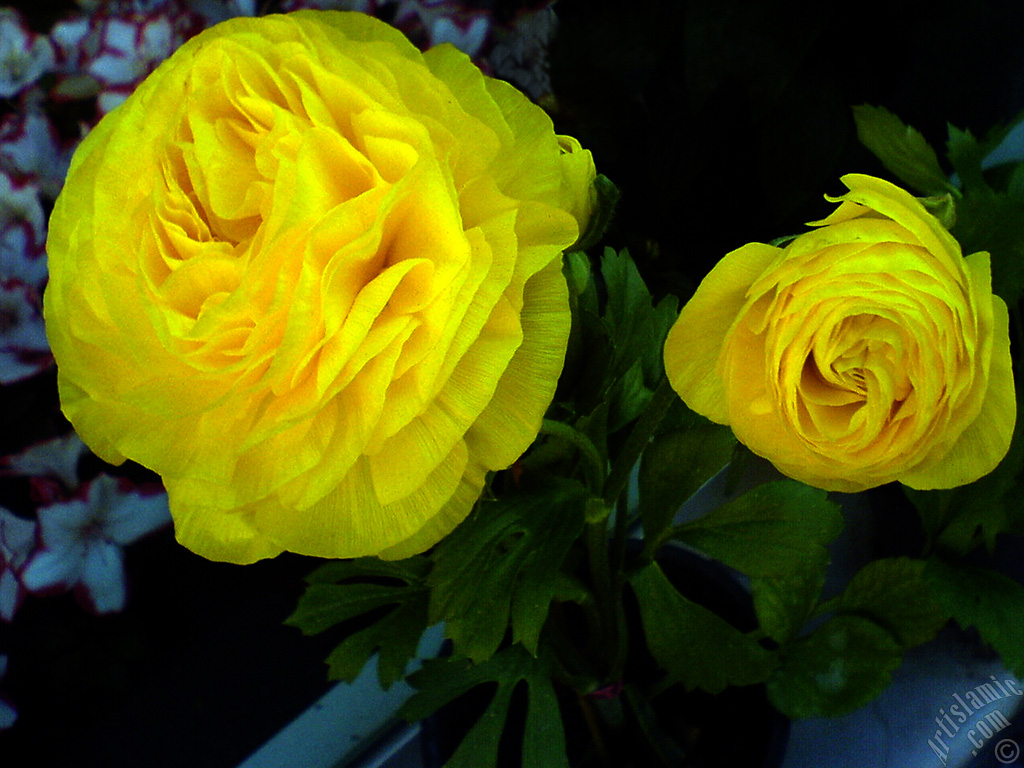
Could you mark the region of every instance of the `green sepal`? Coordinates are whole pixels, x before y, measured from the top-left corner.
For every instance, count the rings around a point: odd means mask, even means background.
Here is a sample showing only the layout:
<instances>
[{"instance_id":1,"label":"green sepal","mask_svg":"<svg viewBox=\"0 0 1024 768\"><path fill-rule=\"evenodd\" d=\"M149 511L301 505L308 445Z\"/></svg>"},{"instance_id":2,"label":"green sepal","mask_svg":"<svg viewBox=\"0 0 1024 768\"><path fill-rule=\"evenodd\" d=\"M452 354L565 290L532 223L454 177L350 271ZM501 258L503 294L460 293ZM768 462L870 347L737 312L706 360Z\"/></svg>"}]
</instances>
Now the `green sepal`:
<instances>
[{"instance_id":1,"label":"green sepal","mask_svg":"<svg viewBox=\"0 0 1024 768\"><path fill-rule=\"evenodd\" d=\"M607 230L614 216L621 194L619 189L612 181L602 174L598 174L595 179L594 186L596 201L585 231L571 249L585 251L599 243Z\"/></svg>"}]
</instances>

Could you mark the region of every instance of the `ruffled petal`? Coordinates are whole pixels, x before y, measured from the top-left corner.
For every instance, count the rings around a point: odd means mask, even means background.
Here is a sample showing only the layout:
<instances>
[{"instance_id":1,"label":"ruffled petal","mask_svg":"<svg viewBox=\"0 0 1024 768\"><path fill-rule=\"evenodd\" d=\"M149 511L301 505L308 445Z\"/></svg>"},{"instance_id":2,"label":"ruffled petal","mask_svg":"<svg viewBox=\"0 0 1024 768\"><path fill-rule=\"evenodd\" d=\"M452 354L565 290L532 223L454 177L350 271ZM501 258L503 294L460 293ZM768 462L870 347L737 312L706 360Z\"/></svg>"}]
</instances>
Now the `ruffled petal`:
<instances>
[{"instance_id":1,"label":"ruffled petal","mask_svg":"<svg viewBox=\"0 0 1024 768\"><path fill-rule=\"evenodd\" d=\"M668 335L664 350L665 368L673 388L691 409L718 423L730 423L725 385L718 371L720 357L731 328L746 303L748 290L765 269L776 260L781 252L778 248L753 242L727 254L704 279L694 295L684 307Z\"/></svg>"}]
</instances>

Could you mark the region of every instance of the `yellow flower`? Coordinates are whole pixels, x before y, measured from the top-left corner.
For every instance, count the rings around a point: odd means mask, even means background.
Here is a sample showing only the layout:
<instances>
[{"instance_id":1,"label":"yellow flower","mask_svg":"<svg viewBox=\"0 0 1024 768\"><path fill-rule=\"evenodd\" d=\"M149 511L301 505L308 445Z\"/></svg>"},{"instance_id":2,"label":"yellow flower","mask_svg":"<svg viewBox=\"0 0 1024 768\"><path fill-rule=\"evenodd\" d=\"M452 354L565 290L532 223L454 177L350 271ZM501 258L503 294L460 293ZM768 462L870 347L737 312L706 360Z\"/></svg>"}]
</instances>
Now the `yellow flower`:
<instances>
[{"instance_id":1,"label":"yellow flower","mask_svg":"<svg viewBox=\"0 0 1024 768\"><path fill-rule=\"evenodd\" d=\"M989 255L981 252L963 258L957 242L911 194L881 179L853 174L842 178L850 192L830 201L842 204L828 217L781 248L752 242L726 255L705 278L671 330L665 345L665 363L672 386L692 409L716 422L730 425L738 439L789 476L824 489L853 492L896 480L916 489L949 488L970 482L990 472L1008 451L1016 410L1008 337L1008 311L1003 301L992 294Z\"/></svg>"},{"instance_id":2,"label":"yellow flower","mask_svg":"<svg viewBox=\"0 0 1024 768\"><path fill-rule=\"evenodd\" d=\"M513 88L481 74L465 55L446 45L421 54L397 31L365 15L315 11L224 22L188 41L89 134L78 151L51 220L45 318L58 369L62 408L86 443L109 463L133 459L164 477L179 542L208 558L244 563L286 551L326 557L407 557L436 543L466 516L481 492L487 471L510 466L536 437L562 367L570 320L560 257L582 228L592 157L556 135L546 114Z\"/></svg>"}]
</instances>

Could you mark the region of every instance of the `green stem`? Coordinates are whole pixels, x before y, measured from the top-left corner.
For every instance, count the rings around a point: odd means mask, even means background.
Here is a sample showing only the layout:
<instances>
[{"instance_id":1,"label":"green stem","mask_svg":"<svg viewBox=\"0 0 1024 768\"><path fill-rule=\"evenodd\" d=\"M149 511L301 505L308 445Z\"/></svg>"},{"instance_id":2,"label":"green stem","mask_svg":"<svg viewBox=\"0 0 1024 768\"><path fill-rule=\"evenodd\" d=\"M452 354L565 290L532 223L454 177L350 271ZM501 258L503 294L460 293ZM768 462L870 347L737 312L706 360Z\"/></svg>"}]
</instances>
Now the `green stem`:
<instances>
[{"instance_id":1,"label":"green stem","mask_svg":"<svg viewBox=\"0 0 1024 768\"><path fill-rule=\"evenodd\" d=\"M607 528L607 515L598 520L587 522L585 532L590 572L600 625L592 628L594 639L600 647L609 651L618 647L618 634L616 630L617 622L615 618L616 604L620 602L614 598L613 581L609 559Z\"/></svg>"},{"instance_id":2,"label":"green stem","mask_svg":"<svg viewBox=\"0 0 1024 768\"><path fill-rule=\"evenodd\" d=\"M550 435L566 441L578 449L583 460L583 470L592 493L599 494L605 482L606 471L606 464L593 442L586 434L565 423L549 419L543 419L540 433Z\"/></svg>"},{"instance_id":3,"label":"green stem","mask_svg":"<svg viewBox=\"0 0 1024 768\"><path fill-rule=\"evenodd\" d=\"M615 522L610 554L608 585L611 604L607 613L609 641L609 679L618 680L623 674L628 653L629 639L621 595L625 584L625 556L628 516L627 510L619 504L633 470L663 419L678 397L665 376L655 391L647 407L641 414L614 461L604 487L604 501L608 508L614 509ZM605 539L605 548L609 548L609 542Z\"/></svg>"},{"instance_id":4,"label":"green stem","mask_svg":"<svg viewBox=\"0 0 1024 768\"><path fill-rule=\"evenodd\" d=\"M624 444L621 451L612 464L611 469L604 487L604 499L608 507L614 507L628 484L631 472L669 409L678 398L666 376L656 389L648 406L640 416Z\"/></svg>"}]
</instances>

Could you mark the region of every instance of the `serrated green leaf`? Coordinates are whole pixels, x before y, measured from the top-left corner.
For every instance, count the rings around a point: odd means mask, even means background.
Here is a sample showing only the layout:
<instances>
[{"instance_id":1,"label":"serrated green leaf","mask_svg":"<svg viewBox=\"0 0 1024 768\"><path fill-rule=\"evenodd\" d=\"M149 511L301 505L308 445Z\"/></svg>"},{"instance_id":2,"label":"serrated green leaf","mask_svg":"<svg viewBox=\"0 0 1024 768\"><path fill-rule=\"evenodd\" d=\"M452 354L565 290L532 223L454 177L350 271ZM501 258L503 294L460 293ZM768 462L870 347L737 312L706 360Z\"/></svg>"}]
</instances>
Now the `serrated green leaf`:
<instances>
[{"instance_id":1,"label":"serrated green leaf","mask_svg":"<svg viewBox=\"0 0 1024 768\"><path fill-rule=\"evenodd\" d=\"M307 635L317 634L340 623L373 610L390 605L395 605L424 596L426 590L421 586L410 585L390 586L377 584L359 583L337 585L316 583L309 586L298 602L296 610L285 621L286 625L298 627Z\"/></svg>"},{"instance_id":2,"label":"serrated green leaf","mask_svg":"<svg viewBox=\"0 0 1024 768\"><path fill-rule=\"evenodd\" d=\"M428 590L422 581L429 568L429 559L420 556L403 560L386 562L373 557L326 563L307 577L308 587L285 624L299 628L305 635L317 634L348 620L390 606L394 607L366 627L352 632L332 651L327 660L331 679L353 681L375 652L379 652L378 679L385 690L402 676L406 667L415 654L418 643L427 625ZM394 584L366 583L366 579L394 579Z\"/></svg>"},{"instance_id":3,"label":"serrated green leaf","mask_svg":"<svg viewBox=\"0 0 1024 768\"><path fill-rule=\"evenodd\" d=\"M928 559L924 575L933 596L961 627L975 627L981 636L1001 657L1006 667L1019 677L1024 675L1024 586L1009 577L986 568L969 565L952 565L936 557Z\"/></svg>"},{"instance_id":4,"label":"serrated green leaf","mask_svg":"<svg viewBox=\"0 0 1024 768\"><path fill-rule=\"evenodd\" d=\"M711 477L729 462L736 440L729 428L703 420L693 420L682 429L657 436L646 449L641 459L639 474L639 509L645 537L645 549L649 552L656 551L677 510Z\"/></svg>"},{"instance_id":5,"label":"serrated green leaf","mask_svg":"<svg viewBox=\"0 0 1024 768\"><path fill-rule=\"evenodd\" d=\"M767 681L775 662L775 653L767 650L713 612L681 595L664 574L657 562L652 562L631 576L630 583L637 597L644 634L650 653L668 674L670 681L682 683L688 690L697 687L716 694L729 685L745 685Z\"/></svg>"},{"instance_id":6,"label":"serrated green leaf","mask_svg":"<svg viewBox=\"0 0 1024 768\"><path fill-rule=\"evenodd\" d=\"M659 382L664 377L664 343L669 331L674 324L679 315L678 298L668 294L654 308L651 326L651 342L646 346L643 360L645 382Z\"/></svg>"},{"instance_id":7,"label":"serrated green leaf","mask_svg":"<svg viewBox=\"0 0 1024 768\"><path fill-rule=\"evenodd\" d=\"M868 619L857 616L843 615L831 618L809 635L799 639L783 649L782 662L772 675L767 685L770 700L779 711L792 718L842 715L857 709L874 698L889 685L892 673L901 663L902 649L890 632Z\"/></svg>"},{"instance_id":8,"label":"serrated green leaf","mask_svg":"<svg viewBox=\"0 0 1024 768\"><path fill-rule=\"evenodd\" d=\"M378 679L382 688L386 690L395 682L402 678L410 660L415 656L418 645L427 624L427 601L425 593L422 599L404 603L368 627L346 637L327 657L329 679L351 682L356 678L374 652L378 652Z\"/></svg>"},{"instance_id":9,"label":"serrated green leaf","mask_svg":"<svg viewBox=\"0 0 1024 768\"><path fill-rule=\"evenodd\" d=\"M574 481L548 477L542 489L479 505L473 514L440 543L434 553L434 567L427 580L431 590L429 622L444 621L456 655L464 655L479 663L495 653L511 621L514 639L535 653L548 608L559 582L556 574L570 546L582 531L584 506L588 497L585 487Z\"/></svg>"},{"instance_id":10,"label":"serrated green leaf","mask_svg":"<svg viewBox=\"0 0 1024 768\"><path fill-rule=\"evenodd\" d=\"M905 488L904 492L917 510L931 545L942 551L962 556L982 543L991 552L998 534L1015 529L1015 520L1021 516L1018 489L1024 470L1024 420L1018 418L1008 453L991 473L968 485L952 489L921 491Z\"/></svg>"},{"instance_id":11,"label":"serrated green leaf","mask_svg":"<svg viewBox=\"0 0 1024 768\"><path fill-rule=\"evenodd\" d=\"M613 346L612 375L613 379L623 376L642 355L653 335L655 312L649 291L627 251L617 252L607 247L601 262L601 272L607 291L604 319L611 335Z\"/></svg>"},{"instance_id":12,"label":"serrated green leaf","mask_svg":"<svg viewBox=\"0 0 1024 768\"><path fill-rule=\"evenodd\" d=\"M925 560L900 557L872 561L855 574L839 597L836 608L839 612L855 614L869 618L890 631L905 650L931 640L950 617L932 596L924 578Z\"/></svg>"},{"instance_id":13,"label":"serrated green leaf","mask_svg":"<svg viewBox=\"0 0 1024 768\"><path fill-rule=\"evenodd\" d=\"M927 195L939 194L953 189L940 165L935 151L918 131L906 125L895 115L884 108L866 105L852 107L858 136L862 144L880 159L885 167L907 185Z\"/></svg>"},{"instance_id":14,"label":"serrated green leaf","mask_svg":"<svg viewBox=\"0 0 1024 768\"><path fill-rule=\"evenodd\" d=\"M768 577L755 577L750 580L755 610L760 627L771 637L780 643L788 642L797 636L816 605L824 585L827 562L821 558L807 562L782 576Z\"/></svg>"},{"instance_id":15,"label":"serrated green leaf","mask_svg":"<svg viewBox=\"0 0 1024 768\"><path fill-rule=\"evenodd\" d=\"M608 400L611 406L608 416L608 431L612 433L632 422L643 412L651 401L652 391L645 386L642 360L637 359L632 365L615 383L610 389Z\"/></svg>"},{"instance_id":16,"label":"serrated green leaf","mask_svg":"<svg viewBox=\"0 0 1024 768\"><path fill-rule=\"evenodd\" d=\"M460 695L479 685L496 682L497 686L493 699L467 733L445 768L475 768L497 764L498 750L514 690L522 682L527 686L527 713L524 734L522 765L526 768L568 768L564 734L556 696L551 680L551 669L545 659L535 659L518 646L509 646L479 665L473 665L464 659L428 660L408 681L418 690L403 706L399 714L410 721L421 720Z\"/></svg>"},{"instance_id":17,"label":"serrated green leaf","mask_svg":"<svg viewBox=\"0 0 1024 768\"><path fill-rule=\"evenodd\" d=\"M757 486L738 498L702 517L674 528L671 536L750 576L767 577L784 576L811 562L821 562L827 558L827 545L841 532L843 520L838 505L828 500L826 492L792 480L783 480Z\"/></svg>"},{"instance_id":18,"label":"serrated green leaf","mask_svg":"<svg viewBox=\"0 0 1024 768\"><path fill-rule=\"evenodd\" d=\"M949 138L947 144L947 153L954 170L965 188L976 190L989 189L982 172L982 162L984 158L984 152L977 140L969 130L961 130L952 125L948 125Z\"/></svg>"},{"instance_id":19,"label":"serrated green leaf","mask_svg":"<svg viewBox=\"0 0 1024 768\"><path fill-rule=\"evenodd\" d=\"M957 208L957 222L952 231L962 248L964 255L987 250L991 258L993 292L1003 298L1012 308L1024 292L1024 200L1013 197L1006 193L998 193L987 187L966 187Z\"/></svg>"}]
</instances>

